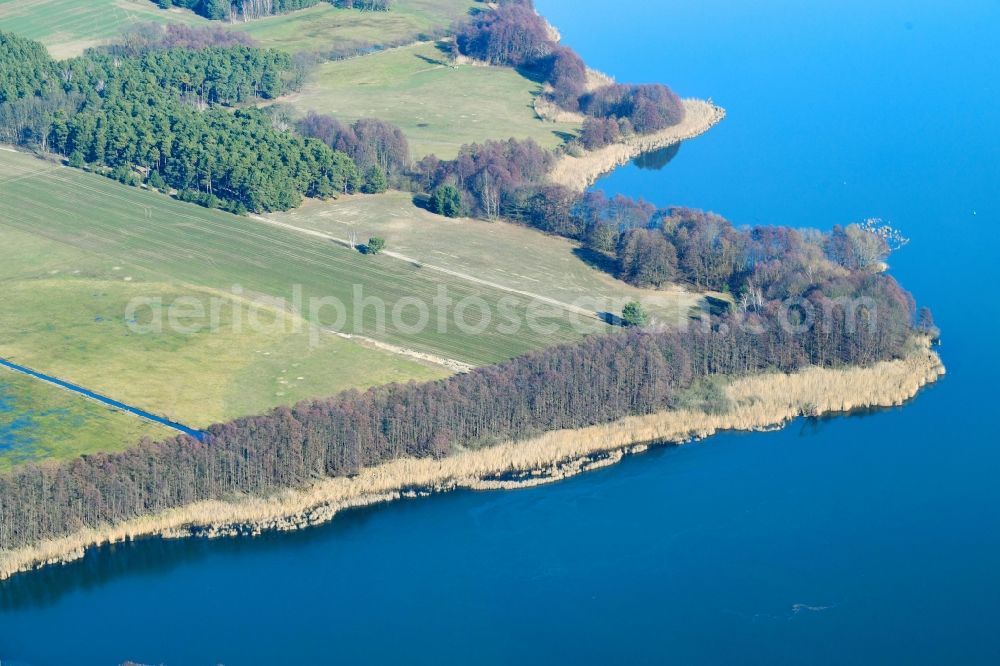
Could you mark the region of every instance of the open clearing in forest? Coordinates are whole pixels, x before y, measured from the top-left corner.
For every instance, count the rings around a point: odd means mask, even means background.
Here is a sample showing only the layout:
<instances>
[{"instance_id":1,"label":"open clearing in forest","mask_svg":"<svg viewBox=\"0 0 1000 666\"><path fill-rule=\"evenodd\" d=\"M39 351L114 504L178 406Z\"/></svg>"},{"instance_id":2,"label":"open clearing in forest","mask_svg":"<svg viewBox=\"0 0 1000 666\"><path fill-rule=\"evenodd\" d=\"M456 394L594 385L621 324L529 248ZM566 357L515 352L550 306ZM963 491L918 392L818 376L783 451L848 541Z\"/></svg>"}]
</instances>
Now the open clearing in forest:
<instances>
[{"instance_id":1,"label":"open clearing in forest","mask_svg":"<svg viewBox=\"0 0 1000 666\"><path fill-rule=\"evenodd\" d=\"M426 328L415 332L394 328L390 311L402 299L414 297L430 305L442 286L454 302L473 295L492 305L510 293L385 257L363 255L336 244L217 211L208 210L19 153L0 151L0 277L5 293L0 305L0 356L195 427L311 397L329 395L346 388L446 376L448 369L304 327L292 330L299 317L278 315L280 303L253 306L249 300L264 296L293 299L298 284L305 305L311 296L338 298L348 306L343 329L393 346L475 365L491 363L581 336L570 324L579 319L551 306L538 308L540 323L553 325L550 333L522 327L514 332L493 325L481 332L461 331L450 316L443 332L434 318ZM202 326L196 333L177 332L167 325L157 334L134 332L159 319L170 324L162 310L182 297L196 299L208 313L212 297L223 303L216 332L207 330L208 317L180 318L182 326ZM354 312L352 301L356 284L364 297L380 298L389 314L384 331L379 329L375 306ZM126 307L133 298L160 299L162 306L145 303L130 316ZM482 313L474 306L463 315L464 324L482 324ZM529 299L521 298L512 311L525 323ZM317 323L327 327L338 314L325 308ZM409 308L402 310L402 322L413 325L418 314ZM262 326L248 326L252 309Z\"/></svg>"},{"instance_id":2,"label":"open clearing in forest","mask_svg":"<svg viewBox=\"0 0 1000 666\"><path fill-rule=\"evenodd\" d=\"M376 117L400 126L410 141L412 155L416 159L432 153L442 158L453 158L463 144L493 139L532 138L546 148L555 148L579 130L579 124L542 121L534 110L533 103L542 86L512 69L469 64L453 65L436 43L421 43L407 47L347 60L324 63L315 69L301 92L280 100L290 104L300 115L312 111L331 114L344 121L365 117Z\"/></svg>"},{"instance_id":3,"label":"open clearing in forest","mask_svg":"<svg viewBox=\"0 0 1000 666\"><path fill-rule=\"evenodd\" d=\"M589 310L617 313L628 301L640 300L654 316L665 322L684 321L702 302L701 295L678 288L656 290L633 287L588 262L589 256L577 243L509 222L445 218L416 207L409 193L389 192L379 196L351 196L328 202L309 200L299 209L265 216L277 222L346 239L354 233L362 242L373 235L385 238L391 251L412 258L428 267L437 267L473 278L568 304L578 303Z\"/></svg>"},{"instance_id":4,"label":"open clearing in forest","mask_svg":"<svg viewBox=\"0 0 1000 666\"><path fill-rule=\"evenodd\" d=\"M141 22L176 23L200 26L219 25L248 33L263 46L277 48L290 52L309 51L321 53L351 45L372 44L387 44L416 41L424 35L439 30L468 15L471 8L478 4L470 0L397 0L390 12L371 12L337 8L327 2L302 10L245 23L228 24L203 18L190 11L179 9L163 10L150 0L0 0L0 30L10 31L44 43L55 58L78 56L87 48L116 41L130 26Z\"/></svg>"},{"instance_id":5,"label":"open clearing in forest","mask_svg":"<svg viewBox=\"0 0 1000 666\"><path fill-rule=\"evenodd\" d=\"M18 464L41 459L68 459L82 454L122 449L145 437L162 440L177 433L167 428L153 424L136 416L111 408L39 380L24 376L6 368L0 368L0 473Z\"/></svg>"}]
</instances>

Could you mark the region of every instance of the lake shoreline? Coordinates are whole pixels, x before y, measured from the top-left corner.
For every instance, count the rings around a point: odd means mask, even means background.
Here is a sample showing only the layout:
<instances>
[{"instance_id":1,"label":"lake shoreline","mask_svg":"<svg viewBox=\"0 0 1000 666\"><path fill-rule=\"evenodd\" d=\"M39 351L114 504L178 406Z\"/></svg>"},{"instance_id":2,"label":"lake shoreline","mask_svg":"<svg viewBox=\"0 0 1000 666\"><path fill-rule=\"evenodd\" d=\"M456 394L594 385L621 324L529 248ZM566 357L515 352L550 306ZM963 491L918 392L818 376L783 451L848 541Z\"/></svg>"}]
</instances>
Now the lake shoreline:
<instances>
[{"instance_id":1,"label":"lake shoreline","mask_svg":"<svg viewBox=\"0 0 1000 666\"><path fill-rule=\"evenodd\" d=\"M533 438L478 450L463 451L441 459L401 459L363 470L355 476L322 479L308 488L284 491L269 497L201 502L104 528L89 529L38 545L0 553L0 581L15 574L82 558L89 548L151 536L173 537L254 535L267 531L289 531L327 522L346 509L459 489L488 490L514 489L546 484L612 464L655 445L687 443L727 430L756 431L777 428L798 417L849 412L856 409L897 406L914 397L921 388L944 376L945 368L927 340L920 340L905 358L864 367L837 369L807 368L793 374L772 373L737 379L726 386L731 408L717 414L685 409L660 412L577 429L552 431Z\"/></svg>"},{"instance_id":2,"label":"lake shoreline","mask_svg":"<svg viewBox=\"0 0 1000 666\"><path fill-rule=\"evenodd\" d=\"M683 102L686 117L678 124L653 133L633 135L597 150L585 151L579 156L565 154L560 157L548 175L549 182L577 191L584 191L601 177L628 163L642 154L652 152L700 136L724 120L726 116L725 109L709 101L686 98Z\"/></svg>"}]
</instances>

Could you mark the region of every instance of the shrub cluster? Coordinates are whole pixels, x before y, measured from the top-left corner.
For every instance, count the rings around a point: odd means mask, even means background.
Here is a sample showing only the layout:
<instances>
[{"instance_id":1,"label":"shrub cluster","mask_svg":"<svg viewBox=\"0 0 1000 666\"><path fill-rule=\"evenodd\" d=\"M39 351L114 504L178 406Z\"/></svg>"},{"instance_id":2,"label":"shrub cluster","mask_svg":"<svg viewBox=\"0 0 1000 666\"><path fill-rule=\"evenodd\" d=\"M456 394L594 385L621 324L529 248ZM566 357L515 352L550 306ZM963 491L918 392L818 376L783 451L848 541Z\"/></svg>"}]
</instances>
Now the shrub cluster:
<instances>
[{"instance_id":1,"label":"shrub cluster","mask_svg":"<svg viewBox=\"0 0 1000 666\"><path fill-rule=\"evenodd\" d=\"M490 219L496 219L506 212L512 204L511 195L530 184L541 182L552 165L554 156L532 140L519 141L511 139L506 141L488 141L482 144L472 144L461 147L459 155L453 160L443 161L433 156L427 156L415 165L414 174L418 185L426 192L438 192L445 186L454 187L461 199L461 208L467 212L483 215Z\"/></svg>"},{"instance_id":2,"label":"shrub cluster","mask_svg":"<svg viewBox=\"0 0 1000 666\"><path fill-rule=\"evenodd\" d=\"M122 43L106 47L110 52L127 56L136 56L152 50L179 48L196 50L212 47L256 46L255 41L246 32L227 30L220 25L196 27L173 23L162 24L153 22L148 22L135 25L124 33Z\"/></svg>"},{"instance_id":3,"label":"shrub cluster","mask_svg":"<svg viewBox=\"0 0 1000 666\"><path fill-rule=\"evenodd\" d=\"M398 185L410 166L411 159L408 141L400 128L388 122L372 118L362 118L350 125L346 125L330 115L311 112L297 124L299 133L304 136L318 139L333 149L345 153L352 158L361 170L366 173L375 169L391 183Z\"/></svg>"}]
</instances>

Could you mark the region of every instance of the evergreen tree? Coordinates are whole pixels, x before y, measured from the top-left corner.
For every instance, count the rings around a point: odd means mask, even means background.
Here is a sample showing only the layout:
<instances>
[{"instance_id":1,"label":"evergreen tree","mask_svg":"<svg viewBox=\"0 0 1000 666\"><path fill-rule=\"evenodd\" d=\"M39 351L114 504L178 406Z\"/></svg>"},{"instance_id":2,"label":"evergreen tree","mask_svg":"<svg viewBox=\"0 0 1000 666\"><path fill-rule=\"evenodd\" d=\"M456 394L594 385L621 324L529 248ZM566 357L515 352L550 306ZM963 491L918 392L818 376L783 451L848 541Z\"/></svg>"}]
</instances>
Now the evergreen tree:
<instances>
[{"instance_id":1,"label":"evergreen tree","mask_svg":"<svg viewBox=\"0 0 1000 666\"><path fill-rule=\"evenodd\" d=\"M639 302L630 302L624 308L622 314L622 320L625 326L632 327L640 327L645 326L648 322L648 316L645 310Z\"/></svg>"},{"instance_id":2,"label":"evergreen tree","mask_svg":"<svg viewBox=\"0 0 1000 666\"><path fill-rule=\"evenodd\" d=\"M377 165L373 165L366 174L365 181L364 192L371 194L375 194L384 193L388 188L388 182L382 169Z\"/></svg>"},{"instance_id":3,"label":"evergreen tree","mask_svg":"<svg viewBox=\"0 0 1000 666\"><path fill-rule=\"evenodd\" d=\"M431 198L431 210L437 214L452 218L460 217L463 212L461 194L457 188L451 185L442 185L436 189Z\"/></svg>"}]
</instances>

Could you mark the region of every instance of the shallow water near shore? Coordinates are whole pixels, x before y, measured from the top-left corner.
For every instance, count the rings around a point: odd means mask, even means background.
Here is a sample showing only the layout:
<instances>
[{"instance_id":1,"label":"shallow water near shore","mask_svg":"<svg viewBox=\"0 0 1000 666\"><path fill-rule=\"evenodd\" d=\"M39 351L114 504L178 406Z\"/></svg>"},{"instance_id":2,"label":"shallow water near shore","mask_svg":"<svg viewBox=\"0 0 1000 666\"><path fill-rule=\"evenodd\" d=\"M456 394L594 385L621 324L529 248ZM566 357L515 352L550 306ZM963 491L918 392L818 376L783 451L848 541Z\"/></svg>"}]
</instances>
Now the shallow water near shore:
<instances>
[{"instance_id":1,"label":"shallow water near shore","mask_svg":"<svg viewBox=\"0 0 1000 666\"><path fill-rule=\"evenodd\" d=\"M711 97L729 111L725 122L687 144L660 171L626 167L598 183L608 191L715 210L740 224L773 223L822 227L875 215L894 222L914 242L891 259L893 273L939 321L948 376L902 408L845 417L800 420L775 433L724 434L690 446L661 448L553 485L512 492L460 492L351 511L316 529L244 539L147 541L99 549L81 561L0 582L0 660L34 664L109 664L128 660L166 664L377 663L824 663L992 664L1000 660L996 600L1000 594L1000 453L991 416L1000 361L994 347L999 320L991 293L1000 222L1000 82L994 73L1000 50L990 33L1000 22L1000 7L988 0L793 3L789 1L665 3L631 1L615 8L622 29L606 33L608 5L591 0L538 0L539 8L591 65L624 80L667 81L683 96Z\"/></svg>"}]
</instances>

